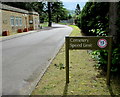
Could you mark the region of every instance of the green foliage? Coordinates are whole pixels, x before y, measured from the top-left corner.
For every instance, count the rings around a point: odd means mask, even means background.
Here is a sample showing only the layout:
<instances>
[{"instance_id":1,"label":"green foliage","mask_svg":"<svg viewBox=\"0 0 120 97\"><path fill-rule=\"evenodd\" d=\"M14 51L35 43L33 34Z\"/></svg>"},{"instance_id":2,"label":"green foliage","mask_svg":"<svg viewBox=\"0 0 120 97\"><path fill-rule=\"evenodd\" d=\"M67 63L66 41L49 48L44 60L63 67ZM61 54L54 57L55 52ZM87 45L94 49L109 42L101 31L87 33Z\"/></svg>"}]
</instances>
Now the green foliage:
<instances>
[{"instance_id":1,"label":"green foliage","mask_svg":"<svg viewBox=\"0 0 120 97\"><path fill-rule=\"evenodd\" d=\"M59 22L61 21L59 20L66 20L69 16L69 11L65 8L63 7L63 3L61 2L52 2L52 8L51 6L52 10L52 19L53 21L58 23Z\"/></svg>"},{"instance_id":2,"label":"green foliage","mask_svg":"<svg viewBox=\"0 0 120 97\"><path fill-rule=\"evenodd\" d=\"M86 35L99 36L108 36L109 32L109 3L107 2L87 2L83 9L81 13L78 17L79 19L77 20L79 20L77 24L77 26L79 26L81 28L82 32L86 34ZM96 64L97 69L98 68L103 68L106 72L108 58L108 54L107 51L103 50L96 50L98 51L93 51L92 54L92 59L93 57L96 61L97 59L98 64ZM119 37L118 39L117 37L117 42L118 44L114 44L113 46L112 57L112 66L111 70L112 72L116 72L120 70L120 45L118 46L119 43L120 41ZM119 1L118 12L118 16L119 14L116 25L118 26L117 34L118 32L117 36L120 37L120 3Z\"/></svg>"},{"instance_id":3,"label":"green foliage","mask_svg":"<svg viewBox=\"0 0 120 97\"><path fill-rule=\"evenodd\" d=\"M106 50L97 50L95 51L94 51L90 54L92 54L92 59L93 57L96 61L97 60L98 65L97 63L96 66L98 68L102 67L105 71L106 70L107 58L108 54Z\"/></svg>"},{"instance_id":4,"label":"green foliage","mask_svg":"<svg viewBox=\"0 0 120 97\"><path fill-rule=\"evenodd\" d=\"M98 61L96 62L99 64L96 64L97 69L98 68L102 68L106 71L107 66L108 62L107 64L108 58L108 52L105 50L97 50L95 51L94 51L90 54L92 54L92 58L93 58ZM114 44L112 52L112 66L111 71L113 72L117 72L120 68L120 45L116 46Z\"/></svg>"},{"instance_id":5,"label":"green foliage","mask_svg":"<svg viewBox=\"0 0 120 97\"><path fill-rule=\"evenodd\" d=\"M78 3L75 10L75 14L78 15L81 13L80 5Z\"/></svg>"},{"instance_id":6,"label":"green foliage","mask_svg":"<svg viewBox=\"0 0 120 97\"><path fill-rule=\"evenodd\" d=\"M105 2L107 3L103 2L105 3L101 2L87 2L81 13L78 18L80 18L77 20L79 20L77 24L77 26L79 26L81 28L82 32L88 34L88 35L92 35L97 36L95 35L102 36L106 36L108 33L108 27L109 29L108 22L108 15L109 7L109 3Z\"/></svg>"},{"instance_id":7,"label":"green foliage","mask_svg":"<svg viewBox=\"0 0 120 97\"><path fill-rule=\"evenodd\" d=\"M62 63L58 63L60 64L54 64L55 67L61 70L64 69L65 69L65 65Z\"/></svg>"},{"instance_id":8,"label":"green foliage","mask_svg":"<svg viewBox=\"0 0 120 97\"><path fill-rule=\"evenodd\" d=\"M80 5L78 3L75 10L75 18L74 16L75 20L75 23L78 27L79 25L79 16L81 12Z\"/></svg>"}]
</instances>

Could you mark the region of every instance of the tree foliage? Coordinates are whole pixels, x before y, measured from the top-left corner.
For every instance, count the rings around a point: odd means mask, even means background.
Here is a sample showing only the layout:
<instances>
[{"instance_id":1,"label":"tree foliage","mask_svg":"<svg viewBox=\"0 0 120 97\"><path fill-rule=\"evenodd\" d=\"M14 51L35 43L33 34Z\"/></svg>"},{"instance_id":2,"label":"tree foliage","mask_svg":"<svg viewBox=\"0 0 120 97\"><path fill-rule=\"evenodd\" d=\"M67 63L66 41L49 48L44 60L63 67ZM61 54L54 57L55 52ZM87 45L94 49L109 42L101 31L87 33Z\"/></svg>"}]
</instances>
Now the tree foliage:
<instances>
[{"instance_id":1,"label":"tree foliage","mask_svg":"<svg viewBox=\"0 0 120 97\"><path fill-rule=\"evenodd\" d=\"M52 2L52 10L51 8L52 12L52 19L53 21L58 23L59 22L61 21L59 20L63 20L68 18L69 17L68 13L69 15L69 11L65 8L64 7L63 3L61 2Z\"/></svg>"},{"instance_id":2,"label":"tree foliage","mask_svg":"<svg viewBox=\"0 0 120 97\"><path fill-rule=\"evenodd\" d=\"M108 27L109 29L108 20L108 15L109 7L109 3L105 2L87 2L80 15L79 16L80 20L78 24L78 25L82 30L83 32L88 34L89 35L95 35L104 36L108 34Z\"/></svg>"},{"instance_id":3,"label":"tree foliage","mask_svg":"<svg viewBox=\"0 0 120 97\"><path fill-rule=\"evenodd\" d=\"M75 10L75 14L78 15L81 13L80 5L78 3Z\"/></svg>"},{"instance_id":4,"label":"tree foliage","mask_svg":"<svg viewBox=\"0 0 120 97\"><path fill-rule=\"evenodd\" d=\"M74 15L75 20L75 24L78 25L79 23L79 16L81 12L80 5L78 3L75 10L75 17Z\"/></svg>"},{"instance_id":5,"label":"tree foliage","mask_svg":"<svg viewBox=\"0 0 120 97\"><path fill-rule=\"evenodd\" d=\"M80 15L79 13L79 17L80 21L77 24L81 29L83 33L86 33L86 35L99 36L108 36L109 34L109 3L107 2L87 2L82 11ZM112 66L111 70L112 72L116 72L120 70L120 45L113 43L112 58ZM94 51L91 53L95 56L93 56L98 62L97 66L100 67L102 67L105 71L107 67L106 63L107 65L107 59L108 55L107 51L103 50L96 50L98 51ZM119 14L117 21L117 23L116 23L118 27L119 28L120 24L120 1L119 4L117 5L119 5L117 9L118 9L118 16ZM119 29L118 30L118 35L120 35L119 33L120 29ZM120 42L119 40L118 44Z\"/></svg>"}]
</instances>

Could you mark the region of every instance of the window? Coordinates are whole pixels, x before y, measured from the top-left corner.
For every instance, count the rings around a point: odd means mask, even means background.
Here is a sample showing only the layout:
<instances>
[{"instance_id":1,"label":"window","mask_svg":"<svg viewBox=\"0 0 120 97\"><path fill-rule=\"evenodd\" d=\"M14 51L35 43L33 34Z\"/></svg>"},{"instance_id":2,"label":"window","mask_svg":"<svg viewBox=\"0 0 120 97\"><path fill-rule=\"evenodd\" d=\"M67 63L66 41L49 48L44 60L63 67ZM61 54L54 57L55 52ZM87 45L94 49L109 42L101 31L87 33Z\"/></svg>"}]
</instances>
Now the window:
<instances>
[{"instance_id":1,"label":"window","mask_svg":"<svg viewBox=\"0 0 120 97\"><path fill-rule=\"evenodd\" d=\"M35 24L37 24L37 19L35 17Z\"/></svg>"},{"instance_id":2,"label":"window","mask_svg":"<svg viewBox=\"0 0 120 97\"><path fill-rule=\"evenodd\" d=\"M22 18L20 16L19 21L20 24L18 25L22 26Z\"/></svg>"},{"instance_id":3,"label":"window","mask_svg":"<svg viewBox=\"0 0 120 97\"><path fill-rule=\"evenodd\" d=\"M19 22L18 24L18 19L20 18L16 17L16 26L18 26Z\"/></svg>"},{"instance_id":4,"label":"window","mask_svg":"<svg viewBox=\"0 0 120 97\"><path fill-rule=\"evenodd\" d=\"M14 26L14 16L11 16L10 20L11 24L11 26Z\"/></svg>"}]
</instances>

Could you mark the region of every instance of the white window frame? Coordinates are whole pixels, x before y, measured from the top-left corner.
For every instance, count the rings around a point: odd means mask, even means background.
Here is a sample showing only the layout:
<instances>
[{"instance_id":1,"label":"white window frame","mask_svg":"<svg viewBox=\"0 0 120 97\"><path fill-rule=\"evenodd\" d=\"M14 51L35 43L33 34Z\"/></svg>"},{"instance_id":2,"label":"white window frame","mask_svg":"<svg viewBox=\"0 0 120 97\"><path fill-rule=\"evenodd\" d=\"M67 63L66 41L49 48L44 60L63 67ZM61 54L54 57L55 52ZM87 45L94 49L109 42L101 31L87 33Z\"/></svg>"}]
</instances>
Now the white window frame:
<instances>
[{"instance_id":1,"label":"white window frame","mask_svg":"<svg viewBox=\"0 0 120 97\"><path fill-rule=\"evenodd\" d=\"M19 21L19 25L22 26L22 18L20 16Z\"/></svg>"},{"instance_id":2,"label":"white window frame","mask_svg":"<svg viewBox=\"0 0 120 97\"><path fill-rule=\"evenodd\" d=\"M15 26L15 17L13 16L10 17L10 22L11 26Z\"/></svg>"},{"instance_id":3,"label":"white window frame","mask_svg":"<svg viewBox=\"0 0 120 97\"><path fill-rule=\"evenodd\" d=\"M19 26L19 18L17 16L15 19L16 26Z\"/></svg>"}]
</instances>

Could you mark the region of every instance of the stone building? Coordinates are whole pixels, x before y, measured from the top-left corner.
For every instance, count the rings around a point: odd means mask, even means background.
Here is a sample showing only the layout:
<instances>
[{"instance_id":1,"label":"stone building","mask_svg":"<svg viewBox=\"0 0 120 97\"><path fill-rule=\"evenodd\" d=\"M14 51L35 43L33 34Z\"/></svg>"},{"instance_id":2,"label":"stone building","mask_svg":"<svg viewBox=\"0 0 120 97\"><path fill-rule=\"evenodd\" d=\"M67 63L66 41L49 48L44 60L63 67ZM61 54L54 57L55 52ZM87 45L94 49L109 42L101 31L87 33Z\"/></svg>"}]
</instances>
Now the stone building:
<instances>
[{"instance_id":1,"label":"stone building","mask_svg":"<svg viewBox=\"0 0 120 97\"><path fill-rule=\"evenodd\" d=\"M27 32L29 30L37 30L39 25L39 14L36 12L29 12L29 11L17 8L2 4L2 6L0 10L1 10L2 14L2 33L0 33L2 35L3 32L8 31L9 33L22 32Z\"/></svg>"}]
</instances>

